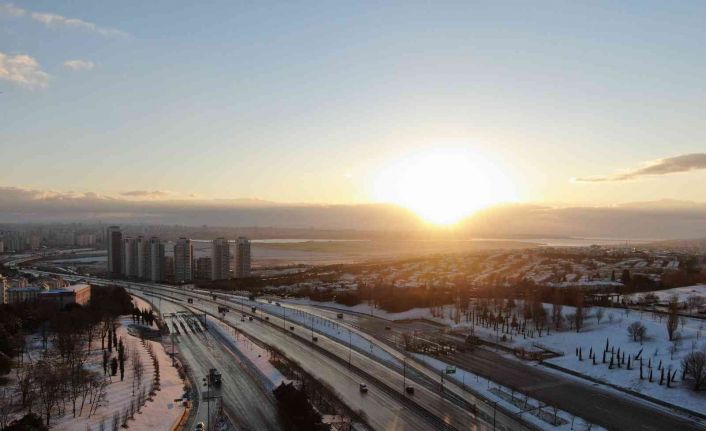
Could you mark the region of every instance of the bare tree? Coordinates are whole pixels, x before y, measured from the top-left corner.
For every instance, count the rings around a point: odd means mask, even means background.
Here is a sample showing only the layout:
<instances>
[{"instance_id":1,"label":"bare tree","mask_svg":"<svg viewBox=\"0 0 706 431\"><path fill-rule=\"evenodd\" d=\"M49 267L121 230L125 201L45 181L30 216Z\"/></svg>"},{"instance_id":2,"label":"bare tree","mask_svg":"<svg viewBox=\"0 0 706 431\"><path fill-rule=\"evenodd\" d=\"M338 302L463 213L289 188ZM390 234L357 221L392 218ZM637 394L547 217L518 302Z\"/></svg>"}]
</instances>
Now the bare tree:
<instances>
[{"instance_id":1,"label":"bare tree","mask_svg":"<svg viewBox=\"0 0 706 431\"><path fill-rule=\"evenodd\" d=\"M601 307L597 307L599 308L596 311L596 312L595 316L598 324L600 324L600 320L601 321L605 314L605 309Z\"/></svg>"},{"instance_id":2,"label":"bare tree","mask_svg":"<svg viewBox=\"0 0 706 431\"><path fill-rule=\"evenodd\" d=\"M697 295L690 295L687 299L687 305L691 312L693 312L704 304L704 297Z\"/></svg>"},{"instance_id":3,"label":"bare tree","mask_svg":"<svg viewBox=\"0 0 706 431\"><path fill-rule=\"evenodd\" d=\"M0 429L4 429L8 424L13 407L13 400L12 391L8 388L2 388L0 391Z\"/></svg>"},{"instance_id":4,"label":"bare tree","mask_svg":"<svg viewBox=\"0 0 706 431\"><path fill-rule=\"evenodd\" d=\"M580 332L583 325L584 315L584 306L583 301L584 303L583 293L579 292L576 299L576 308L574 317L574 325L576 329L576 332Z\"/></svg>"},{"instance_id":5,"label":"bare tree","mask_svg":"<svg viewBox=\"0 0 706 431\"><path fill-rule=\"evenodd\" d=\"M62 395L62 389L66 374L59 363L43 360L38 362L34 371L37 388L38 400L47 425L49 426L53 411L59 407L59 402Z\"/></svg>"},{"instance_id":6,"label":"bare tree","mask_svg":"<svg viewBox=\"0 0 706 431\"><path fill-rule=\"evenodd\" d=\"M629 335L633 338L633 341L638 341L642 342L646 333L646 329L645 325L638 321L635 321L628 326L627 331Z\"/></svg>"},{"instance_id":7,"label":"bare tree","mask_svg":"<svg viewBox=\"0 0 706 431\"><path fill-rule=\"evenodd\" d=\"M683 374L686 378L693 380L693 388L696 392L701 389L702 385L706 384L706 353L702 352L691 352L683 358L682 362Z\"/></svg>"},{"instance_id":8,"label":"bare tree","mask_svg":"<svg viewBox=\"0 0 706 431\"><path fill-rule=\"evenodd\" d=\"M678 316L678 303L676 298L671 298L669 304L669 311L668 318L666 322L666 327L668 334L669 340L672 341L674 337L675 332L678 328L679 323Z\"/></svg>"}]
</instances>

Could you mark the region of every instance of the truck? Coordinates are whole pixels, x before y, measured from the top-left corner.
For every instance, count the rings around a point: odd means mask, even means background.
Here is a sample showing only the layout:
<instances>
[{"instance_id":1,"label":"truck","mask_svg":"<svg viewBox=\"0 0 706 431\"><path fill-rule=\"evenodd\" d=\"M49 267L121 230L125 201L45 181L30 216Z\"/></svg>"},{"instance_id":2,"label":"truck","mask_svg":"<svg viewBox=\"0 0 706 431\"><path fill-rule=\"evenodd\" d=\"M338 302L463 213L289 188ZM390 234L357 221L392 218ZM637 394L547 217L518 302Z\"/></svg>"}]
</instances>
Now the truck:
<instances>
[{"instance_id":1,"label":"truck","mask_svg":"<svg viewBox=\"0 0 706 431\"><path fill-rule=\"evenodd\" d=\"M221 373L215 368L210 368L208 378L212 386L219 387L221 386Z\"/></svg>"}]
</instances>

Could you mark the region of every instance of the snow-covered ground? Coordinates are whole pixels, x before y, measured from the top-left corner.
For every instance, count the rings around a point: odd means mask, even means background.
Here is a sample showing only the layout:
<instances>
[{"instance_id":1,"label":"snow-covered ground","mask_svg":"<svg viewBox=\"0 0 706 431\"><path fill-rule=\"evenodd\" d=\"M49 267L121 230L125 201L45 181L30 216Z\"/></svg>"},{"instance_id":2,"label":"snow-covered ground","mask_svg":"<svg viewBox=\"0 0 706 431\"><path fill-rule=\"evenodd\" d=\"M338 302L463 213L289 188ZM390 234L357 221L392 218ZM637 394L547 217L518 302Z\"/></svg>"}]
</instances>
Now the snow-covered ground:
<instances>
[{"instance_id":1,"label":"snow-covered ground","mask_svg":"<svg viewBox=\"0 0 706 431\"><path fill-rule=\"evenodd\" d=\"M184 411L184 407L177 400L181 398L184 393L184 384L160 343L146 340L146 344L151 345L154 353L159 362L160 372L160 389L153 398L145 403L140 413L134 413L134 419L128 421L129 429L133 430L158 431L170 431L180 419ZM82 417L74 418L69 414L60 419L52 425L52 429L59 430L98 430L103 423L108 430L112 427L113 415L117 412L121 413L129 407L133 397L133 371L128 359L125 365L125 375L124 380L120 381L119 373L111 378L111 382L107 387L107 396L103 407L99 408L94 415L89 418L85 411ZM146 346L142 344L138 338L129 334L127 328L132 322L131 316L122 317L117 332L118 337L122 337L126 346L129 359L131 351L138 351L145 370L143 379L145 387L149 390L149 382L153 379L154 371ZM94 371L102 373L102 351L98 349L92 355L89 361L90 366ZM138 303L140 308L150 308L146 303Z\"/></svg>"},{"instance_id":2,"label":"snow-covered ground","mask_svg":"<svg viewBox=\"0 0 706 431\"><path fill-rule=\"evenodd\" d=\"M656 295L660 302L668 301L671 297L677 297L679 302L685 302L691 295L703 297L706 301L706 285L694 285L690 286L670 289L657 291L632 294L626 296L628 299L637 302L639 298L644 296L649 293Z\"/></svg>"}]
</instances>

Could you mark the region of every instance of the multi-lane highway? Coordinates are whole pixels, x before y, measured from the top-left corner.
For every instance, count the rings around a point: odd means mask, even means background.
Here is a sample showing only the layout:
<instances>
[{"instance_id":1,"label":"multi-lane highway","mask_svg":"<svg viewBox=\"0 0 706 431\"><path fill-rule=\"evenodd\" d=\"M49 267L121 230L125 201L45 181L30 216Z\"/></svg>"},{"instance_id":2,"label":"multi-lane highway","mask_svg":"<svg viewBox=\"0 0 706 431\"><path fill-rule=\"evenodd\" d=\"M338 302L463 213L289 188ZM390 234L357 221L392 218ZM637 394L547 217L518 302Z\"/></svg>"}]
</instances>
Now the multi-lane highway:
<instances>
[{"instance_id":1,"label":"multi-lane highway","mask_svg":"<svg viewBox=\"0 0 706 431\"><path fill-rule=\"evenodd\" d=\"M220 388L211 388L209 394L207 386L198 388L200 393L206 397L210 395L210 408L205 398L200 404L196 422L207 422L207 414L210 410L212 421L221 401L225 414L238 429L247 430L278 430L282 429L277 412L273 395L265 391L257 376L250 373L247 367L241 364L239 359L214 333L205 330L191 312L181 305L167 300L155 301L156 297L144 292L138 292L155 304L159 304L165 321L172 329L175 324L180 331L174 337L181 359L188 365L195 380L200 384L207 375L210 368L217 368L222 374L222 383Z\"/></svg>"}]
</instances>

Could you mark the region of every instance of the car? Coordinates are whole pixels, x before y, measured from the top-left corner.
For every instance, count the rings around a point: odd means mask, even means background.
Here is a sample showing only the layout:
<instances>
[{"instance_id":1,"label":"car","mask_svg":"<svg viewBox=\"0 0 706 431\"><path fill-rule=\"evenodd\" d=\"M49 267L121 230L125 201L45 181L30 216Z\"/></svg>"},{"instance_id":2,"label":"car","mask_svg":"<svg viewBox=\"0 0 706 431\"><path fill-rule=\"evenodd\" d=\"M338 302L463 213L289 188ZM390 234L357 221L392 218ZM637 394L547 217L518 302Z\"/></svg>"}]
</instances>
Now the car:
<instances>
[{"instance_id":1,"label":"car","mask_svg":"<svg viewBox=\"0 0 706 431\"><path fill-rule=\"evenodd\" d=\"M293 330L295 329L294 326L290 326L290 330L294 331Z\"/></svg>"},{"instance_id":2,"label":"car","mask_svg":"<svg viewBox=\"0 0 706 431\"><path fill-rule=\"evenodd\" d=\"M317 336L313 336L312 339L313 342L318 342L318 338Z\"/></svg>"},{"instance_id":3,"label":"car","mask_svg":"<svg viewBox=\"0 0 706 431\"><path fill-rule=\"evenodd\" d=\"M405 389L407 394L412 395L414 394L414 387L410 386L407 386Z\"/></svg>"},{"instance_id":4,"label":"car","mask_svg":"<svg viewBox=\"0 0 706 431\"><path fill-rule=\"evenodd\" d=\"M360 383L359 388L360 392L363 393L367 393L368 391L368 389L367 384L363 383Z\"/></svg>"},{"instance_id":5,"label":"car","mask_svg":"<svg viewBox=\"0 0 706 431\"><path fill-rule=\"evenodd\" d=\"M249 316L249 321L253 321L253 317L251 316Z\"/></svg>"},{"instance_id":6,"label":"car","mask_svg":"<svg viewBox=\"0 0 706 431\"><path fill-rule=\"evenodd\" d=\"M200 422L196 425L195 430L198 431L205 430L205 424L202 422Z\"/></svg>"},{"instance_id":7,"label":"car","mask_svg":"<svg viewBox=\"0 0 706 431\"><path fill-rule=\"evenodd\" d=\"M241 322L245 322L245 318L243 317L241 317Z\"/></svg>"},{"instance_id":8,"label":"car","mask_svg":"<svg viewBox=\"0 0 706 431\"><path fill-rule=\"evenodd\" d=\"M337 316L338 319L343 319L343 313L338 313Z\"/></svg>"},{"instance_id":9,"label":"car","mask_svg":"<svg viewBox=\"0 0 706 431\"><path fill-rule=\"evenodd\" d=\"M391 327L389 326L385 326L385 330L391 330Z\"/></svg>"}]
</instances>

